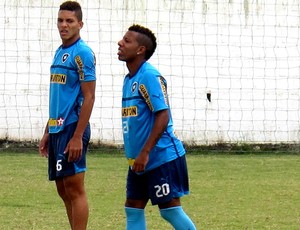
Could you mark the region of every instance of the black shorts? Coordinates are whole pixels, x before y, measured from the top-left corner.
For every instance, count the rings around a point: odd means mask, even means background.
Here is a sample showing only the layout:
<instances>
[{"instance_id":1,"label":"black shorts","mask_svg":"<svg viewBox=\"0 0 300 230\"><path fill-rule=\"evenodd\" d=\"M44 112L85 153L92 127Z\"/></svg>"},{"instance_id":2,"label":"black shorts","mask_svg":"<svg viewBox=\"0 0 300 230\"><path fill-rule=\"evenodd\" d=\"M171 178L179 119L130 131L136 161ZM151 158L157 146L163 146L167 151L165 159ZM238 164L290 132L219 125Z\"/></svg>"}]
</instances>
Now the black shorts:
<instances>
[{"instance_id":1,"label":"black shorts","mask_svg":"<svg viewBox=\"0 0 300 230\"><path fill-rule=\"evenodd\" d=\"M74 175L74 174L86 171L86 156L87 148L90 138L90 125L88 124L82 137L83 143L82 157L78 161L74 162L68 162L68 154L65 154L64 151L68 143L72 137L76 129L77 123L73 123L66 126L63 131L53 134L49 134L48 155L48 170L49 180L55 180L67 176Z\"/></svg>"},{"instance_id":2,"label":"black shorts","mask_svg":"<svg viewBox=\"0 0 300 230\"><path fill-rule=\"evenodd\" d=\"M181 197L189 193L189 184L188 173L185 155L170 162L168 162L152 170L142 174L138 174L132 171L130 167L129 167L127 179L126 192L127 199L142 200L146 200L150 199L152 204L155 205L168 202L175 198Z\"/></svg>"}]
</instances>

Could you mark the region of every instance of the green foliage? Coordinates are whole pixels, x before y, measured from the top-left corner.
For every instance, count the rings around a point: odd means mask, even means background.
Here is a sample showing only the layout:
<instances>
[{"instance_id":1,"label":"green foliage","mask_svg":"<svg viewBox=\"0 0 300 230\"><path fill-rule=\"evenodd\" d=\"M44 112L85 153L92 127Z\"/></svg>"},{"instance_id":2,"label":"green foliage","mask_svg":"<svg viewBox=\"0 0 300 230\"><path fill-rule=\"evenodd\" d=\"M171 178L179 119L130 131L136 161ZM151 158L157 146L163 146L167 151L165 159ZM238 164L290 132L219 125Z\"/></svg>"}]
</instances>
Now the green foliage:
<instances>
[{"instance_id":1,"label":"green foliage","mask_svg":"<svg viewBox=\"0 0 300 230\"><path fill-rule=\"evenodd\" d=\"M183 207L193 220L199 229L289 229L299 229L300 223L300 189L299 170L300 160L299 155L275 155L267 154L261 155L255 154L231 155L187 154L191 194L182 199ZM56 192L54 183L47 180L47 160L36 153L17 153L1 152L0 157L0 230L36 229L41 230L56 229L69 229L68 223L63 204ZM104 153L94 151L88 157L88 170L86 176L86 187L88 194L90 210L89 229L114 230L125 229L125 218L123 206L125 201L126 161L121 154ZM172 229L167 223L160 218L157 207L149 204L146 210L148 230Z\"/></svg>"}]
</instances>

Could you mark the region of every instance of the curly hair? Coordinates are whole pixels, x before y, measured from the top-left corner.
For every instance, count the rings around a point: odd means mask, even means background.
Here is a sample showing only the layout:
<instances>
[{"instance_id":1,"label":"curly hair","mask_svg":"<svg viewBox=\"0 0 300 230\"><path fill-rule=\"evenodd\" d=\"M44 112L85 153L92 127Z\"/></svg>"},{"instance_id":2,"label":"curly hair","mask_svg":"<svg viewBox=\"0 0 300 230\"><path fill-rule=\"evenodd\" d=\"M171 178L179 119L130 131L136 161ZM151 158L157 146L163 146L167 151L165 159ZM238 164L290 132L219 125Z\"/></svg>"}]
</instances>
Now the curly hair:
<instances>
[{"instance_id":1,"label":"curly hair","mask_svg":"<svg viewBox=\"0 0 300 230\"><path fill-rule=\"evenodd\" d=\"M146 47L145 58L147 61L153 54L157 46L156 38L154 34L151 30L147 28L137 24L134 24L128 28L129 31L133 31L139 33L137 40L139 44L144 46Z\"/></svg>"},{"instance_id":2,"label":"curly hair","mask_svg":"<svg viewBox=\"0 0 300 230\"><path fill-rule=\"evenodd\" d=\"M74 1L67 1L63 3L60 6L59 10L61 10L74 11L76 16L78 20L78 21L82 21L82 11L81 7L79 3Z\"/></svg>"}]
</instances>

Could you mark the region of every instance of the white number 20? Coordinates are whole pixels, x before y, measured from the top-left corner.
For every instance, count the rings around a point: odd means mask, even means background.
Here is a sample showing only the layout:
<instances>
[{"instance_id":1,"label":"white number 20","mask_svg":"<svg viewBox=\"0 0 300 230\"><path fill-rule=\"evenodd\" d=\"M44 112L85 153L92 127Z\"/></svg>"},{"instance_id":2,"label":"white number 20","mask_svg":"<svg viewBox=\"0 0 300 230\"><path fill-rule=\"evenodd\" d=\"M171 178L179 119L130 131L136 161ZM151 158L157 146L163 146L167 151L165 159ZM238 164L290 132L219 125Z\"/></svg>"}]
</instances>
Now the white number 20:
<instances>
[{"instance_id":1,"label":"white number 20","mask_svg":"<svg viewBox=\"0 0 300 230\"><path fill-rule=\"evenodd\" d=\"M62 163L61 165L62 160L57 160L56 166L56 170L59 171L63 170L62 169Z\"/></svg>"},{"instance_id":2,"label":"white number 20","mask_svg":"<svg viewBox=\"0 0 300 230\"><path fill-rule=\"evenodd\" d=\"M165 183L165 184L160 185L162 186L158 185L154 186L156 189L156 196L159 197L167 196L170 193L170 189L169 184Z\"/></svg>"}]
</instances>

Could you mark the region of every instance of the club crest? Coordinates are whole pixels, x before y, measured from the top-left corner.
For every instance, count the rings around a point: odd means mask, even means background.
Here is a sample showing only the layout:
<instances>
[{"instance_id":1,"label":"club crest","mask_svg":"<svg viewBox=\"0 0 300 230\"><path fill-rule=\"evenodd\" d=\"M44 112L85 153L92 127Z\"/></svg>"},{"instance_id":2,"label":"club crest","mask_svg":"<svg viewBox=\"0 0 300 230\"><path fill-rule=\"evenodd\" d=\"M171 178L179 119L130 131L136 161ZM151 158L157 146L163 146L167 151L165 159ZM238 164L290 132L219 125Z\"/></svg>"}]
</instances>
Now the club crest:
<instances>
[{"instance_id":1,"label":"club crest","mask_svg":"<svg viewBox=\"0 0 300 230\"><path fill-rule=\"evenodd\" d=\"M67 60L70 55L67 53L65 53L62 57L62 61L63 63Z\"/></svg>"},{"instance_id":2,"label":"club crest","mask_svg":"<svg viewBox=\"0 0 300 230\"><path fill-rule=\"evenodd\" d=\"M137 84L139 83L135 82L132 84L131 91L133 94L135 92L137 88Z\"/></svg>"}]
</instances>

